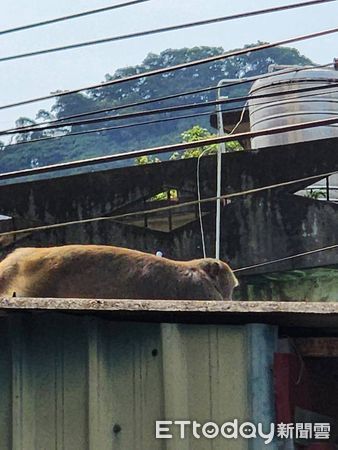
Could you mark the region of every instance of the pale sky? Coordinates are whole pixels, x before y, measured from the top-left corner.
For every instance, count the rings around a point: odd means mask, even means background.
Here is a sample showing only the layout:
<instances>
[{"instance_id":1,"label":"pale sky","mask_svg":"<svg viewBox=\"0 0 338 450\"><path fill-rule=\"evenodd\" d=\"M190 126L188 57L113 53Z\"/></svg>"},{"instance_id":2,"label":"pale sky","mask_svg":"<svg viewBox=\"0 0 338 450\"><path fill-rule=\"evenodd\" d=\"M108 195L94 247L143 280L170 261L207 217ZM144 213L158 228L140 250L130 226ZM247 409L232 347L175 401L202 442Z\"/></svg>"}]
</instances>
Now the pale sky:
<instances>
[{"instance_id":1,"label":"pale sky","mask_svg":"<svg viewBox=\"0 0 338 450\"><path fill-rule=\"evenodd\" d=\"M222 46L226 50L241 47L245 44L261 41L272 42L290 37L338 27L338 1L331 3L200 27L140 38L18 60L0 63L0 105L48 94L52 91L71 89L103 81L105 73L113 73L117 68L140 63L149 52L158 53L168 48L176 48L206 45L211 46ZM0 57L31 51L165 26L286 4L296 3L300 0L151 0L142 4L36 29L0 36ZM122 2L122 0L58 0L57 2L49 0L1 0L0 30ZM332 35L293 44L300 52L317 63L324 64L331 62L334 57L338 57L338 35ZM39 108L48 108L49 103L44 102L0 112L0 129L13 126L15 119L21 116L34 117Z\"/></svg>"}]
</instances>

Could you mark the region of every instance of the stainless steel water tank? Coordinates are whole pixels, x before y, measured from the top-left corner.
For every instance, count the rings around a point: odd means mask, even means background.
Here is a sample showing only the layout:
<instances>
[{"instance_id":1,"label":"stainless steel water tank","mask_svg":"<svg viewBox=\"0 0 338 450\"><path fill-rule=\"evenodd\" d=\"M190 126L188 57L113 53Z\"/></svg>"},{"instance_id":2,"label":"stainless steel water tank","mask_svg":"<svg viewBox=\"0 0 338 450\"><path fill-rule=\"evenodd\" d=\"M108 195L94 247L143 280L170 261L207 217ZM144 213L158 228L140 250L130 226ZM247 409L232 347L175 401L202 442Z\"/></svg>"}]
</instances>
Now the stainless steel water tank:
<instances>
[{"instance_id":1,"label":"stainless steel water tank","mask_svg":"<svg viewBox=\"0 0 338 450\"><path fill-rule=\"evenodd\" d=\"M304 70L284 73L286 71L278 71L273 76L255 81L250 91L250 96L261 95L269 93L277 93L276 97L256 99L249 99L250 129L254 131L329 118L338 115L338 86L333 84L338 82L338 72L330 69L323 69L309 68L308 70ZM290 132L252 138L251 145L252 149L281 145L291 143L302 142L334 137L338 137L338 124L322 127L306 129ZM332 88L296 94L290 94L291 90L327 85L332 85Z\"/></svg>"}]
</instances>

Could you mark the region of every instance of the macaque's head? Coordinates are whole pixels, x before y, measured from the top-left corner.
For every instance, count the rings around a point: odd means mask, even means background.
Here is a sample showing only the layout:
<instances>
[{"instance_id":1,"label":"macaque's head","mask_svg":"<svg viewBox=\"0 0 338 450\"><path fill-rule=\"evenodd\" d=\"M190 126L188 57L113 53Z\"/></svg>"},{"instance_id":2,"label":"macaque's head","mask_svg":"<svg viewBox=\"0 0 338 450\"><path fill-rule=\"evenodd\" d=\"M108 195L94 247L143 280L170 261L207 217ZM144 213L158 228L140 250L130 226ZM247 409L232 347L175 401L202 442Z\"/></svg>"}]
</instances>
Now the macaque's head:
<instances>
[{"instance_id":1,"label":"macaque's head","mask_svg":"<svg viewBox=\"0 0 338 450\"><path fill-rule=\"evenodd\" d=\"M238 286L238 281L234 274L229 265L222 261L215 259L209 258L200 260L199 267L204 271L211 280L213 284L216 289L221 295L224 300L232 300L232 295L234 288Z\"/></svg>"}]
</instances>

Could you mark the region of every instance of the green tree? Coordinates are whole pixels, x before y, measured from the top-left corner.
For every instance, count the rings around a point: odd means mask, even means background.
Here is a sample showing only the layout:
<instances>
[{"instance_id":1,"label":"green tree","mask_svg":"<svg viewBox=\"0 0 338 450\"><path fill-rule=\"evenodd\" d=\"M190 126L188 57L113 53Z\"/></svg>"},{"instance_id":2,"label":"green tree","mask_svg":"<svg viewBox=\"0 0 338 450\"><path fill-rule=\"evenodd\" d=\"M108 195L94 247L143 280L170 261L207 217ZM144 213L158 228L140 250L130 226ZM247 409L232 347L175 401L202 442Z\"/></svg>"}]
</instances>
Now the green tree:
<instances>
[{"instance_id":1,"label":"green tree","mask_svg":"<svg viewBox=\"0 0 338 450\"><path fill-rule=\"evenodd\" d=\"M26 142L36 137L38 137L42 134L40 132L36 132L28 131L30 132L26 132L15 135L14 134L10 142ZM36 123L35 121L27 117L19 117L15 122L15 126L16 128L29 127L37 124Z\"/></svg>"},{"instance_id":2,"label":"green tree","mask_svg":"<svg viewBox=\"0 0 338 450\"><path fill-rule=\"evenodd\" d=\"M208 130L199 126L200 125L194 125L193 127L181 133L181 143L187 143L196 142L196 148L189 149L183 152L176 152L172 153L168 160L184 159L198 157L203 153L203 155L208 155L216 153L218 148L218 144L211 144L202 146L198 146L198 142L202 140L211 138L217 136L213 134ZM135 159L136 164L139 165L155 163L161 162L161 159L153 155L147 156L142 156ZM236 141L232 141L225 144L229 151L243 150L240 144Z\"/></svg>"},{"instance_id":3,"label":"green tree","mask_svg":"<svg viewBox=\"0 0 338 450\"><path fill-rule=\"evenodd\" d=\"M270 64L290 64L305 65L312 64L311 60L300 54L298 50L288 47L277 47L247 54L212 62L194 67L145 78L122 84L117 87L108 87L99 89L88 94L105 101L109 104L117 102L124 103L160 96L165 92L169 94L177 92L177 85L182 92L191 90L195 88L204 87L217 83L221 78L238 78L259 75L267 72ZM226 53L222 47L215 47L201 46L192 48L170 49L165 50L159 54L149 53L140 65L119 69L112 75L108 73L105 77L106 81L112 80L132 75L196 60ZM204 92L188 98L192 100L206 101L214 98L214 92ZM234 92L247 92L251 87L247 84L243 91L243 87L231 90ZM259 41L256 43L243 46L248 49L264 43ZM177 103L177 99L172 102Z\"/></svg>"},{"instance_id":4,"label":"green tree","mask_svg":"<svg viewBox=\"0 0 338 450\"><path fill-rule=\"evenodd\" d=\"M152 155L146 155L138 157L135 159L136 165L142 165L161 162L162 161L158 158Z\"/></svg>"},{"instance_id":5,"label":"green tree","mask_svg":"<svg viewBox=\"0 0 338 450\"><path fill-rule=\"evenodd\" d=\"M38 111L35 121L29 118L18 118L21 125L39 123L55 118L59 119L88 111L95 111L120 105L216 85L220 79L259 75L266 72L269 64L288 64L307 65L312 63L295 49L287 47L277 47L205 64L156 76L147 77L113 86L65 96L58 96L50 111L42 110ZM76 125L57 130L36 131L18 135L13 138L12 143L21 143L20 147L6 145L1 154L0 163L2 171L22 169L30 166L32 158L37 158L43 164L60 163L77 159L112 154L118 152L181 142L182 138L181 134L193 128L196 124L196 117L128 128L68 137L56 140L27 143L38 137L51 137L76 131L87 131L95 129L98 125ZM192 48L168 49L159 54L149 53L140 65L118 69L112 74L106 74L106 80L116 79L130 75L225 53L222 47L197 46ZM143 110L190 103L206 102L215 99L215 89L193 95L141 106ZM250 84L244 84L235 88L224 89L223 95L234 97L247 94ZM198 119L198 125L212 135L213 131L209 122L209 116L205 115ZM198 156L200 150L188 150L182 157ZM215 108L198 108L194 112L213 112ZM129 124L129 120L119 120L116 125ZM228 147L237 149L237 143L228 143ZM249 49L258 43L244 46ZM100 113L94 117L103 117L105 113ZM137 108L129 108L128 112L135 111ZM99 126L111 125L110 121ZM132 121L144 121L143 117Z\"/></svg>"},{"instance_id":6,"label":"green tree","mask_svg":"<svg viewBox=\"0 0 338 450\"><path fill-rule=\"evenodd\" d=\"M181 134L182 142L186 142L189 143L211 138L216 136L216 134L212 134L209 130L198 125L196 125ZM200 156L202 153L208 155L216 153L218 148L218 144L208 144L210 145L200 146L187 150L182 154L175 152L169 159L183 159ZM231 151L243 150L242 146L236 141L233 141L225 143L226 148Z\"/></svg>"}]
</instances>

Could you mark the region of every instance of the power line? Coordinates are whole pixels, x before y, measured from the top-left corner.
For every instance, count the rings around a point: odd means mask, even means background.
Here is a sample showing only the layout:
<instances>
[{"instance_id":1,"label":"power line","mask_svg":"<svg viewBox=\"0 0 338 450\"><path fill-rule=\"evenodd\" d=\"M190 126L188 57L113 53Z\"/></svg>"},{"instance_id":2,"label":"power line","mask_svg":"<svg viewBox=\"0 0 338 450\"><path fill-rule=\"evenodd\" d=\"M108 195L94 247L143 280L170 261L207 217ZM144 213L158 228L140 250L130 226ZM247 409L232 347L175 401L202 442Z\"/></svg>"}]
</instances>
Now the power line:
<instances>
[{"instance_id":1,"label":"power line","mask_svg":"<svg viewBox=\"0 0 338 450\"><path fill-rule=\"evenodd\" d=\"M64 117L59 119L55 119L55 121L59 121L71 119L113 111L128 108L135 107L177 98L196 94L219 89L219 85L214 85L208 87L182 92L160 97L139 101L98 110L81 113ZM223 88L227 88L249 83L262 79L277 76L279 73L266 73L268 74L259 75L255 77L250 77L250 79L240 79L236 82L227 83ZM44 100L56 97L59 95L57 94L53 94L42 99L42 97L2 106L0 106L0 110L35 102L40 100ZM331 63L323 65L297 67L287 70L283 70L283 74L310 70L313 68L327 68L334 65ZM66 91L61 95L70 95L75 92ZM86 90L86 88L81 88L78 92Z\"/></svg>"},{"instance_id":2,"label":"power line","mask_svg":"<svg viewBox=\"0 0 338 450\"><path fill-rule=\"evenodd\" d=\"M263 262L244 267L232 270L235 272L241 272L247 270L264 266L293 259L301 257L320 252L330 250L336 248L338 248L338 244L334 244L329 246L323 247L308 251L296 254L290 255L289 256L276 259Z\"/></svg>"},{"instance_id":3,"label":"power line","mask_svg":"<svg viewBox=\"0 0 338 450\"><path fill-rule=\"evenodd\" d=\"M49 123L53 122L54 123L71 119L78 118L86 116L90 116L118 110L141 106L153 103L161 102L178 98L197 94L215 90L219 89L219 85L215 85L207 87L178 93L160 97L157 97L136 102L124 104L92 111L89 111L67 116L49 121ZM251 83L257 80L270 77L279 75L275 73L269 73L260 76L254 77L250 77L250 79L241 79L237 82L232 82L225 85L221 88L227 88L237 86L242 84ZM284 74L307 70L312 70L308 66L303 68L296 68L281 72ZM326 68L332 66L332 63L324 65L318 66L314 66L315 69L326 67Z\"/></svg>"},{"instance_id":4,"label":"power line","mask_svg":"<svg viewBox=\"0 0 338 450\"><path fill-rule=\"evenodd\" d=\"M18 142L14 144L5 145L5 149L19 145L25 145L42 141L51 140L64 139L62 138L95 133L97 133L121 129L126 129L137 126L149 125L159 123L178 120L210 115L210 111L207 112L191 114L187 115L182 115L173 117L157 119L148 121L138 122L134 122L124 125L113 126L109 127L105 127L87 130L76 132L72 132L67 134L56 136L52 136L41 138L34 139L27 141ZM223 112L230 111L237 111L238 107L233 109L223 110Z\"/></svg>"},{"instance_id":5,"label":"power line","mask_svg":"<svg viewBox=\"0 0 338 450\"><path fill-rule=\"evenodd\" d=\"M213 90L219 89L219 85L209 86L209 87L192 90L155 98L144 100L137 102L129 103L92 111L88 111L76 114L65 116L61 118L49 120L49 121L34 125L35 126L43 126L44 124L59 123L63 122L67 120L90 116L98 114L102 114L107 112L116 111L133 107L136 107L148 104L160 102L167 100L205 92ZM278 75L278 73L269 73L247 79L241 79L237 82L231 82L223 86L227 88L247 83L253 83L254 81ZM282 74L297 72L312 69L309 67L302 68L295 68L288 70L283 70ZM332 63L323 65L313 67L318 68L316 69L332 66Z\"/></svg>"},{"instance_id":6,"label":"power line","mask_svg":"<svg viewBox=\"0 0 338 450\"><path fill-rule=\"evenodd\" d=\"M215 196L199 200L195 200L173 205L150 209L125 213L109 216L105 216L78 220L40 226L4 232L0 233L0 237L9 236L39 231L43 231L75 225L110 220L118 220L142 215L146 215L184 208L188 206L193 206L197 204L202 204L214 202L219 199L224 200L255 194L260 192L287 186L302 182L315 180L333 175L337 173L337 171L332 171L288 181L286 181L274 184L228 194L221 195L220 197ZM246 269L248 268L237 269L237 271Z\"/></svg>"},{"instance_id":7,"label":"power line","mask_svg":"<svg viewBox=\"0 0 338 450\"><path fill-rule=\"evenodd\" d=\"M312 6L318 4L331 2L337 0L313 0L311 1L303 2L295 4L290 4L278 7L259 10L217 18L198 21L177 25L165 27L149 30L117 36L83 42L30 52L18 54L0 58L0 62L15 60L30 57L43 55L52 53L80 48L124 40L133 38L137 38L157 34L171 31L175 31L208 24L224 22L225 21L259 15L307 6Z\"/></svg>"},{"instance_id":8,"label":"power line","mask_svg":"<svg viewBox=\"0 0 338 450\"><path fill-rule=\"evenodd\" d=\"M222 153L226 151L225 143L221 143L218 147L217 156L217 181L216 192L217 196L221 194L221 179ZM199 201L201 200L200 177L200 164L202 156L206 153L210 151L210 147L206 147L200 154L197 159L196 176L197 198ZM203 218L201 204L199 202L198 207L198 214L200 227L201 241L202 245L203 257L207 258L206 251L205 238L203 222ZM224 127L222 111L218 108L216 113L217 115L217 121L219 137L224 135ZM243 107L239 119L232 129L227 135L233 135L240 124L242 123L247 106L247 102ZM220 199L216 204L216 222L221 223L220 212ZM216 241L219 240L220 243L220 236L217 237L217 232L221 233L220 232L220 227L219 230L216 230ZM216 251L216 257L219 257L219 247Z\"/></svg>"},{"instance_id":9,"label":"power line","mask_svg":"<svg viewBox=\"0 0 338 450\"><path fill-rule=\"evenodd\" d=\"M0 174L0 180L9 179L44 173L76 168L83 167L95 164L99 164L135 158L148 155L167 153L173 151L180 151L207 145L236 140L245 139L266 135L272 135L285 132L317 127L333 125L338 123L338 115L331 118L307 122L255 131L240 133L229 136L224 136L211 138L193 142L176 144L121 153L111 155L80 160L51 165L30 169L8 172Z\"/></svg>"},{"instance_id":10,"label":"power line","mask_svg":"<svg viewBox=\"0 0 338 450\"><path fill-rule=\"evenodd\" d=\"M43 126L44 124L59 123L63 123L67 120L90 116L98 114L102 114L107 112L116 111L123 109L140 106L153 103L161 102L167 100L196 94L213 90L220 89L217 85L204 88L202 88L195 90L183 92L155 98L151 99L144 100L137 102L105 108L93 111L88 111L80 113L62 117L63 118L53 119L43 123L34 125L32 126ZM227 88L247 83L252 83L257 80L263 79L270 77L276 76L276 73L269 73L260 76L254 77L250 77L250 79L239 80L238 82L233 82L223 86ZM306 70L310 70L309 67L303 68L292 69L288 71L283 71L283 74L297 72ZM320 66L314 66L317 68L324 67L328 67L333 64L327 64Z\"/></svg>"},{"instance_id":11,"label":"power line","mask_svg":"<svg viewBox=\"0 0 338 450\"><path fill-rule=\"evenodd\" d=\"M73 14L60 17L52 19L41 21L25 25L7 29L3 30L0 30L0 36L3 35L16 32L27 30L60 22L79 18L100 13L122 8L133 5L150 1L148 0L133 0L127 2L113 5L105 7L95 9Z\"/></svg>"},{"instance_id":12,"label":"power line","mask_svg":"<svg viewBox=\"0 0 338 450\"><path fill-rule=\"evenodd\" d=\"M62 120L46 122L41 124L36 124L17 128L13 128L4 130L0 130L0 135L8 135L25 133L33 131L42 131L50 129L54 129L68 127L72 126L87 125L110 121L126 119L170 112L191 109L204 108L221 104L236 103L244 101L257 99L279 97L284 94L285 95L299 94L305 92L321 91L338 86L338 82L334 82L327 85L314 86L291 90L285 93L278 92L274 92L249 96L243 96L218 100L182 105L172 106L168 107L129 113L119 115L109 116L70 122L65 122Z\"/></svg>"},{"instance_id":13,"label":"power line","mask_svg":"<svg viewBox=\"0 0 338 450\"><path fill-rule=\"evenodd\" d=\"M318 32L299 36L266 44L262 44L257 46L234 51L197 60L159 69L155 69L151 71L144 72L125 77L119 78L105 82L91 85L75 89L49 94L51 95L42 96L5 105L0 107L0 110L24 105L63 96L74 94L83 91L87 91L110 86L126 82L162 74L181 69L203 64L249 53L295 42L327 35L338 32L338 28L334 28Z\"/></svg>"},{"instance_id":14,"label":"power line","mask_svg":"<svg viewBox=\"0 0 338 450\"><path fill-rule=\"evenodd\" d=\"M44 130L61 128L74 126L94 124L103 122L127 119L157 114L167 113L189 109L203 108L215 105L221 103L216 100L214 101L197 103L185 105L181 105L136 112L128 113L120 115L108 116L91 119L87 119L79 121L67 122L58 121L58 123L52 122L54 121L33 125L17 128L13 128L4 130L0 130L0 135L7 135L18 134L37 131L44 131ZM220 102L225 104L225 100Z\"/></svg>"},{"instance_id":15,"label":"power line","mask_svg":"<svg viewBox=\"0 0 338 450\"><path fill-rule=\"evenodd\" d=\"M197 204L214 202L220 198L222 200L234 198L242 196L249 195L264 191L282 187L306 181L309 181L333 175L337 173L337 171L333 171L289 181L286 181L275 184L229 194L226 194L219 197L210 197L205 199L186 202L174 205L127 213L110 216L105 216L53 224L27 228L0 233L0 237L10 236L14 236L27 233L50 230L75 225L91 223L100 221L113 220L118 220L143 215L148 215L189 206L193 206ZM333 249L338 248L338 244L334 244L329 246L323 247L277 259L266 261L232 270L235 272L240 272L297 258Z\"/></svg>"},{"instance_id":16,"label":"power line","mask_svg":"<svg viewBox=\"0 0 338 450\"><path fill-rule=\"evenodd\" d=\"M26 141L22 141L11 144L5 146L5 150L11 147L15 147L19 145L26 145L43 141L53 140L57 140L62 139L68 137L77 136L115 130L126 129L138 126L150 125L164 122L181 120L182 119L196 118L199 117L208 116L214 111L207 111L207 112L176 116L167 118L163 118L152 120L140 122L134 122L123 125L105 127L75 132L68 133L63 135L51 136L33 139ZM311 97L322 95L321 91L320 93L316 93L304 95L297 97L293 97L292 100L296 101L307 97ZM241 105L240 107L232 108L221 110L222 113L241 111L243 108ZM263 105L272 104L269 100L268 102L260 102L259 105ZM338 92L338 90L333 90L329 93L334 93ZM290 103L290 100L287 101Z\"/></svg>"}]
</instances>

